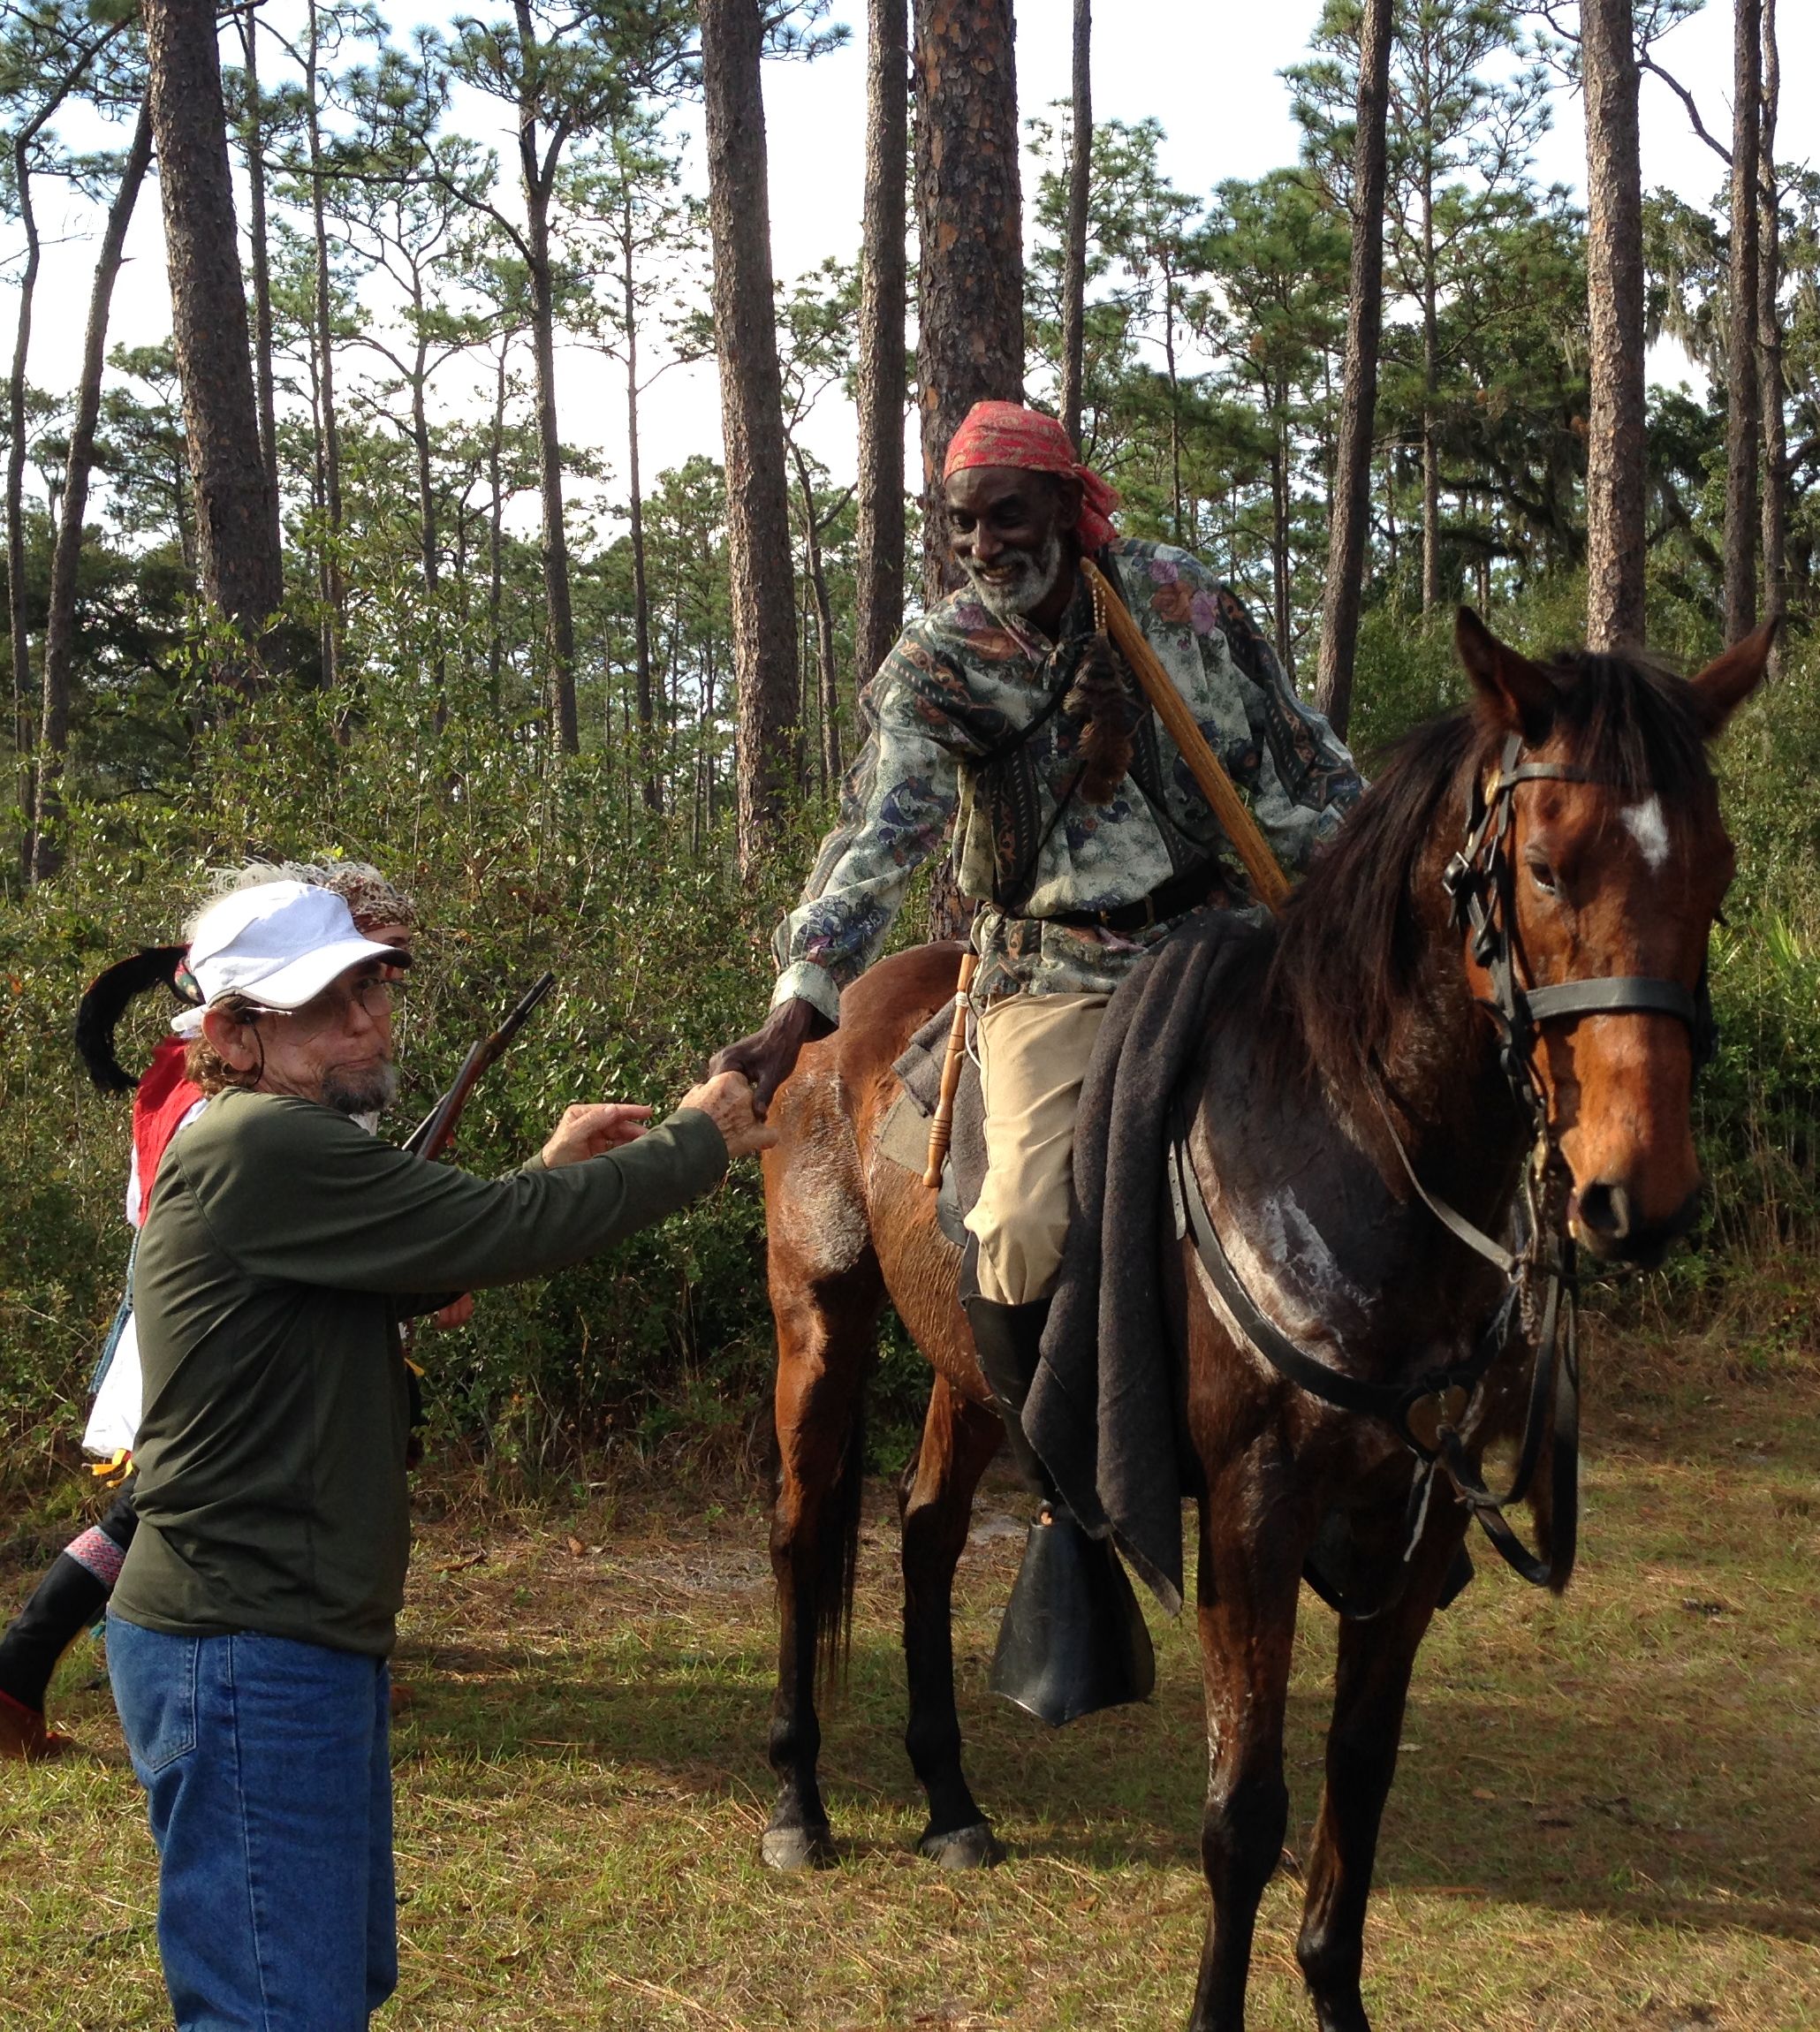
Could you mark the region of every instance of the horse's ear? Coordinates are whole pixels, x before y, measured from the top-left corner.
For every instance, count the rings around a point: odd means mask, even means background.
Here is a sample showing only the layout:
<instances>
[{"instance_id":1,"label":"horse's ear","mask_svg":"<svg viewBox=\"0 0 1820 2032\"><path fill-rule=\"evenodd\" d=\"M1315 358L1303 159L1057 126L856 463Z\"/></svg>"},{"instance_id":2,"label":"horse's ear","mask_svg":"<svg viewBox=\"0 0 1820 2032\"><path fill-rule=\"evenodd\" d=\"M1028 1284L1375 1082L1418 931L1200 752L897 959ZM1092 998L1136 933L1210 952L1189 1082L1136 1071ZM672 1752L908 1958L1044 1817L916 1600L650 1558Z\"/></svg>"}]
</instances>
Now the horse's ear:
<instances>
[{"instance_id":1,"label":"horse's ear","mask_svg":"<svg viewBox=\"0 0 1820 2032\"><path fill-rule=\"evenodd\" d=\"M1455 636L1460 660L1479 693L1481 703L1501 725L1532 740L1542 738L1552 718L1560 695L1549 672L1500 641L1472 609L1463 606L1457 611Z\"/></svg>"},{"instance_id":2,"label":"horse's ear","mask_svg":"<svg viewBox=\"0 0 1820 2032\"><path fill-rule=\"evenodd\" d=\"M1764 676L1780 619L1774 618L1729 648L1690 680L1696 712L1707 739L1718 735L1738 707L1758 687Z\"/></svg>"}]
</instances>

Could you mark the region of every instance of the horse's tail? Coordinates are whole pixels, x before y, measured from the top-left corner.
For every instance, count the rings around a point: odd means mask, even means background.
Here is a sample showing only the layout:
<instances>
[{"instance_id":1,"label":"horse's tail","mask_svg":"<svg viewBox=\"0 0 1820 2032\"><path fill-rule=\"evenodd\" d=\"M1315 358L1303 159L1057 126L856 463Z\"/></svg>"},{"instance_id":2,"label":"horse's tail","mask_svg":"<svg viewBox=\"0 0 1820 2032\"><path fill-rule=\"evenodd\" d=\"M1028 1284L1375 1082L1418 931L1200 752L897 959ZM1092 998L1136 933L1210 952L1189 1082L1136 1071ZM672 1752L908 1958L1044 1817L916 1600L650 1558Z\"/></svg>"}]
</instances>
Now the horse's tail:
<instances>
[{"instance_id":1,"label":"horse's tail","mask_svg":"<svg viewBox=\"0 0 1820 2032\"><path fill-rule=\"evenodd\" d=\"M103 970L90 984L79 1005L74 1028L75 1044L92 1080L102 1092L130 1093L138 1086L137 1079L120 1065L115 1052L115 1031L130 1002L141 993L159 985L173 987L175 973L187 949L180 944L145 948Z\"/></svg>"}]
</instances>

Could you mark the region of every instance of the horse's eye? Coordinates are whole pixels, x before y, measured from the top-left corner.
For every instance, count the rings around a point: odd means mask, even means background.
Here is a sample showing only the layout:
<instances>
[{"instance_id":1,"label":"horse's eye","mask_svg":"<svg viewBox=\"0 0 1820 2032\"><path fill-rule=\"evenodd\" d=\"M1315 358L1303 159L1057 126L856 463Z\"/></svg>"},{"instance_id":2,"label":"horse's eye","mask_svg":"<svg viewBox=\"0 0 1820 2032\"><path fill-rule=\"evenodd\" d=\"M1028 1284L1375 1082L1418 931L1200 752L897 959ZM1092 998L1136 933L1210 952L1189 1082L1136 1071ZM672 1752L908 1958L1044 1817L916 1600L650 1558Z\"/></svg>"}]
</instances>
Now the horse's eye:
<instances>
[{"instance_id":1,"label":"horse's eye","mask_svg":"<svg viewBox=\"0 0 1820 2032\"><path fill-rule=\"evenodd\" d=\"M1531 878L1537 889L1552 897L1558 893L1557 877L1551 865L1539 855L1532 854L1526 858L1526 865Z\"/></svg>"}]
</instances>

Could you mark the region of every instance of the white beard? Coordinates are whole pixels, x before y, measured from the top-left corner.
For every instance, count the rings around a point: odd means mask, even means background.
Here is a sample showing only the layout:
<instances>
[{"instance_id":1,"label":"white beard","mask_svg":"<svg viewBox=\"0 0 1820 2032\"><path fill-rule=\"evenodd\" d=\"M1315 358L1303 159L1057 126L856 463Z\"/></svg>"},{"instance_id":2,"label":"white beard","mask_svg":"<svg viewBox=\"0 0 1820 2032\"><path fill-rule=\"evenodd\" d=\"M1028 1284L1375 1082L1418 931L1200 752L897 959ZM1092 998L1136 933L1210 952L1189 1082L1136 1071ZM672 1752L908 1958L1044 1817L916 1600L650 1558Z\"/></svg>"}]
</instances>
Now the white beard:
<instances>
[{"instance_id":1,"label":"white beard","mask_svg":"<svg viewBox=\"0 0 1820 2032\"><path fill-rule=\"evenodd\" d=\"M1024 557L1015 577L996 583L985 578L971 561L964 561L963 568L982 603L998 618L1013 622L1022 619L1043 603L1057 584L1063 568L1063 545L1059 532L1052 531L1038 556Z\"/></svg>"}]
</instances>

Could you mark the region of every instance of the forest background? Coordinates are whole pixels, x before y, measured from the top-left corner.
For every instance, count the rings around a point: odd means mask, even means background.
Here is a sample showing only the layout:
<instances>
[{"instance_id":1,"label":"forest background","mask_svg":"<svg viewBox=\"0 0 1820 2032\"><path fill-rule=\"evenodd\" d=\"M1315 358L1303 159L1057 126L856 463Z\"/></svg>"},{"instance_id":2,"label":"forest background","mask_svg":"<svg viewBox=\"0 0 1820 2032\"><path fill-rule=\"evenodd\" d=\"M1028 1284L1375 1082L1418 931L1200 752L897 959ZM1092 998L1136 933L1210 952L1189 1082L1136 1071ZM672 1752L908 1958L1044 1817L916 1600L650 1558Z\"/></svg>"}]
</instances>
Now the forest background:
<instances>
[{"instance_id":1,"label":"forest background","mask_svg":"<svg viewBox=\"0 0 1820 2032\"><path fill-rule=\"evenodd\" d=\"M125 1270L125 1107L86 1087L69 1036L83 982L132 944L171 937L212 866L335 848L382 864L416 895L427 922L399 1042L409 1121L523 984L547 964L562 985L468 1116L462 1161L503 1170L571 1097L670 1098L762 1009L770 929L800 877L856 741L858 688L902 618L940 584L922 537L923 459L975 393L1020 393L1077 419L1085 452L1123 491L1125 531L1185 544L1228 578L1369 766L1404 728L1457 701L1450 621L1462 598L1530 649L1626 634L1688 669L1763 610L1787 616L1778 682L1728 740L1721 764L1741 869L1713 956L1724 1044L1698 1101L1711 1210L1691 1251L1600 1302L1724 1324L1745 1380L1808 1361L1820 1234L1815 573L1820 521L1820 184L1778 107L1820 66L1820 22L1778 20L1774 0L1328 0L1298 11L1307 46L1273 57L1219 9L1063 10L984 1L877 0L853 32L823 4L598 0L387 23L368 6L282 0L213 13L186 0L0 5L0 99L14 344L6 422L10 703L0 804L0 1480L49 1487ZM440 1431L514 1474L565 1471L590 1447L754 1449L763 1435L770 1348L756 1181L749 1178L601 1265L485 1300L473 1328L436 1346L431 1399ZM156 126L147 74L199 28L219 49L235 216L212 246L176 193L190 135ZM1629 210L1578 114L1597 23L1616 16L1647 85L1642 167ZM1390 26L1381 219L1361 173L1361 38L1374 13ZM245 381L236 494L214 497L197 406ZM883 1449L906 1443L917 1367L887 1335ZM1615 370L1599 311L1615 254L1640 283ZM1347 359L1375 307L1383 336L1363 418ZM1614 450L1637 495L1628 535L1600 493ZM972 186L934 173L934 143L967 134ZM168 1012L144 1006L122 1051L140 1063ZM1613 372L1644 387L1648 396L1608 428ZM1091 118L1070 42L1119 116ZM1348 433L1366 449L1356 497L1346 485ZM986 382L955 365L983 331Z\"/></svg>"}]
</instances>

